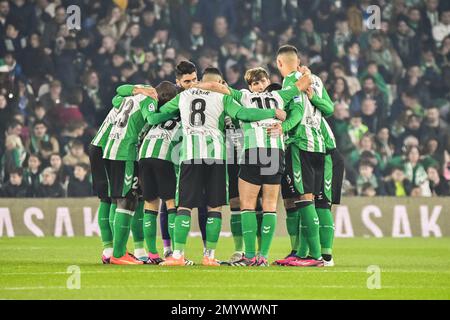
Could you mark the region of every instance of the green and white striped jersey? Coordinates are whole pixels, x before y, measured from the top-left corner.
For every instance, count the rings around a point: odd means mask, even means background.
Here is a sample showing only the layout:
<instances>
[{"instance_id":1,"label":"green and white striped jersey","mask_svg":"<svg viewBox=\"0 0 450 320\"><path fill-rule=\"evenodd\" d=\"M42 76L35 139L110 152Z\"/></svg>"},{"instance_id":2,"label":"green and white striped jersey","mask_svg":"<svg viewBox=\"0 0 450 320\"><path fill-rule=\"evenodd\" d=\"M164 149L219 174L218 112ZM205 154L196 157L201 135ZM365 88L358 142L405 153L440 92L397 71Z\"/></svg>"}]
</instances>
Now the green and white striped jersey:
<instances>
[{"instance_id":1,"label":"green and white striped jersey","mask_svg":"<svg viewBox=\"0 0 450 320\"><path fill-rule=\"evenodd\" d=\"M157 106L154 100L143 95L137 95L124 98L119 111L116 117L107 142L103 152L103 158L111 160L136 161L138 153L137 147L139 142L139 136L146 123L145 118L146 114L154 112Z\"/></svg>"},{"instance_id":2,"label":"green and white striped jersey","mask_svg":"<svg viewBox=\"0 0 450 320\"><path fill-rule=\"evenodd\" d=\"M331 129L326 119L324 118L322 118L321 130L324 138L325 146L325 147L327 151L336 149L337 148L336 141L334 134Z\"/></svg>"},{"instance_id":3,"label":"green and white striped jersey","mask_svg":"<svg viewBox=\"0 0 450 320\"><path fill-rule=\"evenodd\" d=\"M321 130L322 120L323 116L328 116L332 114L334 110L334 106L329 98L327 93L320 78L312 74L312 87L315 93L310 101L306 94L302 93L293 100L289 106L288 119L282 124L284 132L288 132L289 136L287 143L293 143L301 149L308 152L325 153L326 151L324 138ZM283 82L283 88L293 85L301 76L301 72L293 72L285 78Z\"/></svg>"},{"instance_id":4,"label":"green and white striped jersey","mask_svg":"<svg viewBox=\"0 0 450 320\"><path fill-rule=\"evenodd\" d=\"M265 109L284 109L294 97L300 94L298 89L295 85L282 90L270 92L254 93L247 90L242 90L240 91L230 88L233 98L248 108ZM267 119L265 120L250 122L241 122L241 127L244 131L244 150L259 148L274 148L284 150L284 140L282 136L276 137L268 136L267 129L277 123L281 123L281 121L274 119Z\"/></svg>"},{"instance_id":5,"label":"green and white striped jersey","mask_svg":"<svg viewBox=\"0 0 450 320\"><path fill-rule=\"evenodd\" d=\"M228 115L234 119L249 121L257 121L275 117L275 109L262 110L256 109L246 109L239 105L231 96L213 92L192 88L181 93L173 99L160 108L160 113L172 116L180 114L183 137L180 161L199 159L206 159L225 160L227 156L226 151L226 147L224 134L225 130L225 116ZM156 124L160 122L156 120L150 120L149 124ZM157 114L154 114L149 117L156 119Z\"/></svg>"},{"instance_id":6,"label":"green and white striped jersey","mask_svg":"<svg viewBox=\"0 0 450 320\"><path fill-rule=\"evenodd\" d=\"M112 104L113 102L113 107L110 111L105 119L91 142L92 145L103 148L105 147L116 117L118 113L121 104L124 98L118 95L113 98Z\"/></svg>"},{"instance_id":7,"label":"green and white striped jersey","mask_svg":"<svg viewBox=\"0 0 450 320\"><path fill-rule=\"evenodd\" d=\"M144 139L139 152L139 159L154 158L173 162L175 164L179 165L179 155L175 148L181 140L182 136L180 118L178 117L173 119L151 127Z\"/></svg>"}]
</instances>

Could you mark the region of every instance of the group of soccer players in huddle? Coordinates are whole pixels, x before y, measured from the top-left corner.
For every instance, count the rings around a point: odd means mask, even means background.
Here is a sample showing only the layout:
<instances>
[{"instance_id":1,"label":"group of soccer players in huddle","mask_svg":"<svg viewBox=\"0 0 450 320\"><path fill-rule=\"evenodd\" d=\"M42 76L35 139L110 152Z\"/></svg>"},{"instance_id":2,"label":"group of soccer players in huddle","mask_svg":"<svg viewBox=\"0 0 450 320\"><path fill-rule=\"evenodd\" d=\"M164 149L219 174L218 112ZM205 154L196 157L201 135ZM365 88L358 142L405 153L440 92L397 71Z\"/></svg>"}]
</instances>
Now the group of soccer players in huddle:
<instances>
[{"instance_id":1,"label":"group of soccer players in huddle","mask_svg":"<svg viewBox=\"0 0 450 320\"><path fill-rule=\"evenodd\" d=\"M333 134L325 118L333 114L334 106L321 80L306 67L300 65L297 49L288 45L280 48L277 55L277 66L284 79L283 84L271 84L269 74L262 68L247 70L245 78L250 90L236 90L226 85L219 70L211 67L203 71L202 80L198 82L196 66L188 61L183 61L176 68L177 85L165 81L154 87L139 85L124 85L118 88L111 110L91 143L89 151L95 192L100 199L98 221L104 249L102 259L104 264L157 264L169 266L182 266L195 264L185 257L185 248L191 225L191 211L198 207L199 225L202 232L204 247L202 264L206 266L268 266L269 250L276 230L278 198L281 190L286 210L286 225L291 244L291 251L285 258L274 261L275 265L306 267L334 266L332 251L334 235L334 227L331 206L339 203L344 170L342 157L337 150ZM230 225L236 249L229 261L223 262L214 257L222 226L222 207L229 204L231 209ZM159 213L165 253L160 257L157 248L157 219ZM134 254L127 252L127 243L131 230L134 242Z\"/></svg>"}]
</instances>

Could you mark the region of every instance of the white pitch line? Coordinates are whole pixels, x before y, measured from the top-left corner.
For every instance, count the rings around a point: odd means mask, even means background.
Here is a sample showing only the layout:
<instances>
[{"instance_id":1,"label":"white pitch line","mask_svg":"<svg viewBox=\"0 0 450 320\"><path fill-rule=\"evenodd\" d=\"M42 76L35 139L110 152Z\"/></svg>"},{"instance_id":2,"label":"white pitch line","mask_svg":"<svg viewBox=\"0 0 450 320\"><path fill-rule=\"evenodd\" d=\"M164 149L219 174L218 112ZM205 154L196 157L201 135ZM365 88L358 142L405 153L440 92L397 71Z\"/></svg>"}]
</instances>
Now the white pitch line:
<instances>
[{"instance_id":1,"label":"white pitch line","mask_svg":"<svg viewBox=\"0 0 450 320\"><path fill-rule=\"evenodd\" d=\"M222 285L219 287L228 289L241 288L270 288L285 289L289 288L328 289L366 289L368 290L366 286L346 285L300 285L296 284L290 285L245 285L239 284L237 285ZM174 284L172 285L131 285L120 288L142 288L147 289L152 288L165 289L163 288L171 289L175 288L176 289L188 288L192 289L196 288L200 289L211 288L217 288L217 285L186 285ZM43 290L70 290L64 286L36 286L34 287L10 287L0 288L0 291L8 291ZM382 289L435 289L437 288L444 289L446 288L431 286L382 286ZM120 286L108 285L104 285L100 286L84 286L79 290L90 289L106 289L117 288ZM75 293L78 291L72 291Z\"/></svg>"},{"instance_id":2,"label":"white pitch line","mask_svg":"<svg viewBox=\"0 0 450 320\"><path fill-rule=\"evenodd\" d=\"M228 267L212 270L197 269L190 267L184 267L189 270L189 273L221 273L225 272L230 273L242 273L246 272L261 273L278 273L301 272L343 273L357 273L366 274L367 270L340 270L309 268L298 268L292 267L290 268L274 267L278 270L272 270L250 269L243 267ZM147 270L138 269L134 270L130 269L126 270L115 269L98 271L85 271L81 270L81 274L99 274L122 273L165 273L176 272L176 270L182 270L179 268L171 270L169 269L150 269L151 267ZM67 272L9 272L5 273L1 273L0 278L4 276L22 276L31 275L29 276L38 275L67 275ZM412 273L410 274L419 273L450 273L449 270L432 271L422 270L382 270L382 273L387 274L392 273Z\"/></svg>"}]
</instances>

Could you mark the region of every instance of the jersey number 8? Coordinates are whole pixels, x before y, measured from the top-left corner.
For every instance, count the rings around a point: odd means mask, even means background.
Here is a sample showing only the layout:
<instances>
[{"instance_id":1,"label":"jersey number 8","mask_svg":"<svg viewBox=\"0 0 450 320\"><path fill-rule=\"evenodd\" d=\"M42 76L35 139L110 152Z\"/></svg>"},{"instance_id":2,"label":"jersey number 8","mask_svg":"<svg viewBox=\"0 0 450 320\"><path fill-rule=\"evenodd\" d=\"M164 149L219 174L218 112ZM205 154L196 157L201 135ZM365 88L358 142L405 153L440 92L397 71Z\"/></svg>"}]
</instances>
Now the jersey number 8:
<instances>
[{"instance_id":1,"label":"jersey number 8","mask_svg":"<svg viewBox=\"0 0 450 320\"><path fill-rule=\"evenodd\" d=\"M195 127L202 126L205 124L206 120L205 112L206 106L206 101L202 99L196 99L192 101L191 106L190 121L190 125Z\"/></svg>"}]
</instances>

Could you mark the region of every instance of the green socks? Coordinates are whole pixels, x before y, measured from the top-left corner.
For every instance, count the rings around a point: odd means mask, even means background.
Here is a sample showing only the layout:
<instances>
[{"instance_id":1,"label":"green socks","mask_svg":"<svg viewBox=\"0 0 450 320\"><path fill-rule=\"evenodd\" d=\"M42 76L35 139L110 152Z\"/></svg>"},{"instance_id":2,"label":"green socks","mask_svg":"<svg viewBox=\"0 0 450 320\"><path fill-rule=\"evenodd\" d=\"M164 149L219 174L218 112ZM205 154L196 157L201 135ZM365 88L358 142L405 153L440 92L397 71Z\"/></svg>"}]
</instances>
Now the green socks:
<instances>
[{"instance_id":1,"label":"green socks","mask_svg":"<svg viewBox=\"0 0 450 320\"><path fill-rule=\"evenodd\" d=\"M306 237L306 241L309 247L310 254L309 255L313 258L318 260L321 256L321 251L319 231L319 219L314 205L312 201L306 201L301 203L300 212L301 218L301 231ZM301 244L298 251L298 255L302 255ZM302 238L299 242L304 242ZM301 238L303 235L301 233Z\"/></svg>"},{"instance_id":2,"label":"green socks","mask_svg":"<svg viewBox=\"0 0 450 320\"><path fill-rule=\"evenodd\" d=\"M319 220L320 226L319 224L319 229L321 248L321 254L331 255L333 246L334 234L334 222L331 210L323 208L316 208Z\"/></svg>"},{"instance_id":3,"label":"green socks","mask_svg":"<svg viewBox=\"0 0 450 320\"><path fill-rule=\"evenodd\" d=\"M275 212L264 212L262 220L261 229L261 244L260 248L261 254L263 257L267 259L270 247L276 230L277 216Z\"/></svg>"},{"instance_id":4,"label":"green socks","mask_svg":"<svg viewBox=\"0 0 450 320\"><path fill-rule=\"evenodd\" d=\"M155 254L157 254L156 242L157 234L157 219L158 213L157 211L145 210L143 221L143 231L146 244L148 249L150 253Z\"/></svg>"},{"instance_id":5,"label":"green socks","mask_svg":"<svg viewBox=\"0 0 450 320\"><path fill-rule=\"evenodd\" d=\"M143 226L144 210L144 203L143 201L139 201L137 206L135 212L132 222L131 227L133 237L134 247L135 249L139 249L144 248L144 230Z\"/></svg>"},{"instance_id":6,"label":"green socks","mask_svg":"<svg viewBox=\"0 0 450 320\"><path fill-rule=\"evenodd\" d=\"M191 212L188 210L178 210L177 215L175 220L174 239L174 250L184 251L191 225Z\"/></svg>"},{"instance_id":7,"label":"green socks","mask_svg":"<svg viewBox=\"0 0 450 320\"><path fill-rule=\"evenodd\" d=\"M245 257L252 259L256 254L256 244L257 224L256 211L242 211L241 214L242 228L242 232L244 240L245 248Z\"/></svg>"},{"instance_id":8,"label":"green socks","mask_svg":"<svg viewBox=\"0 0 450 320\"><path fill-rule=\"evenodd\" d=\"M117 204L115 203L111 203L110 207L109 218L110 229L113 234L114 234L114 227L115 215L117 207Z\"/></svg>"},{"instance_id":9,"label":"green socks","mask_svg":"<svg viewBox=\"0 0 450 320\"><path fill-rule=\"evenodd\" d=\"M299 241L297 249L297 256L302 257L307 257L309 254L309 248L307 236L307 225L303 226L302 224L302 220L300 217L299 222Z\"/></svg>"},{"instance_id":10,"label":"green socks","mask_svg":"<svg viewBox=\"0 0 450 320\"><path fill-rule=\"evenodd\" d=\"M261 250L261 229L263 217L263 212L258 212L256 213L257 225L257 229L256 233L258 248L258 252L262 251Z\"/></svg>"},{"instance_id":11,"label":"green socks","mask_svg":"<svg viewBox=\"0 0 450 320\"><path fill-rule=\"evenodd\" d=\"M103 246L104 249L113 247L113 237L109 222L110 206L111 204L108 202L101 201L98 210L98 223L100 231L100 234Z\"/></svg>"},{"instance_id":12,"label":"green socks","mask_svg":"<svg viewBox=\"0 0 450 320\"><path fill-rule=\"evenodd\" d=\"M124 209L116 209L116 212L114 222L114 243L113 256L116 258L120 258L126 254L127 247L127 243L129 236L131 226L131 222L133 218L134 212Z\"/></svg>"},{"instance_id":13,"label":"green socks","mask_svg":"<svg viewBox=\"0 0 450 320\"><path fill-rule=\"evenodd\" d=\"M172 241L172 243L174 239L175 221L177 214L177 210L175 209L168 209L168 230L170 238Z\"/></svg>"},{"instance_id":14,"label":"green socks","mask_svg":"<svg viewBox=\"0 0 450 320\"><path fill-rule=\"evenodd\" d=\"M222 222L222 219L221 212L217 212L211 211L207 213L206 236L206 249L209 250L214 250L216 249L220 234Z\"/></svg>"},{"instance_id":15,"label":"green socks","mask_svg":"<svg viewBox=\"0 0 450 320\"><path fill-rule=\"evenodd\" d=\"M290 238L291 247L292 251L296 251L298 247L299 243L299 233L300 229L299 222L299 214L300 216L299 210L295 208L292 208L287 210L286 215L286 225L288 234Z\"/></svg>"},{"instance_id":16,"label":"green socks","mask_svg":"<svg viewBox=\"0 0 450 320\"><path fill-rule=\"evenodd\" d=\"M236 251L242 252L243 250L243 241L242 230L241 215L240 211L234 210L231 211L230 226L234 242L235 250Z\"/></svg>"}]
</instances>

